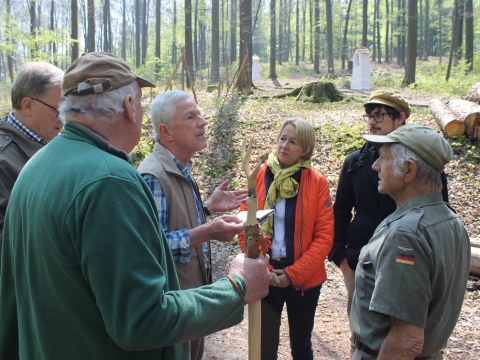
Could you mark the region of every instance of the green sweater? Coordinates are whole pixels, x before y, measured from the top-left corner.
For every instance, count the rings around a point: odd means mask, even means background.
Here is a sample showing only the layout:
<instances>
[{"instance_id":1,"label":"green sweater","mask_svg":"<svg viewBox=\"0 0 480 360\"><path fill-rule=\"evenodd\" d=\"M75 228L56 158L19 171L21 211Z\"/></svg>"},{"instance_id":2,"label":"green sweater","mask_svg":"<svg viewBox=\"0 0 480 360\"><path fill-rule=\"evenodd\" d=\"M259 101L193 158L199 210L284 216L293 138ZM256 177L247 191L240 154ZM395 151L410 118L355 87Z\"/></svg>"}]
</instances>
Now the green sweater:
<instances>
[{"instance_id":1,"label":"green sweater","mask_svg":"<svg viewBox=\"0 0 480 360\"><path fill-rule=\"evenodd\" d=\"M241 299L229 281L225 278L200 289L180 291L174 263L163 233L159 227L154 200L147 186L124 152L115 149L96 134L81 126L68 122L63 133L35 155L22 171L13 190L5 221L0 288L0 359L101 359L189 359L189 341L237 324L242 320L244 308ZM237 278L244 291L244 283Z\"/></svg>"}]
</instances>

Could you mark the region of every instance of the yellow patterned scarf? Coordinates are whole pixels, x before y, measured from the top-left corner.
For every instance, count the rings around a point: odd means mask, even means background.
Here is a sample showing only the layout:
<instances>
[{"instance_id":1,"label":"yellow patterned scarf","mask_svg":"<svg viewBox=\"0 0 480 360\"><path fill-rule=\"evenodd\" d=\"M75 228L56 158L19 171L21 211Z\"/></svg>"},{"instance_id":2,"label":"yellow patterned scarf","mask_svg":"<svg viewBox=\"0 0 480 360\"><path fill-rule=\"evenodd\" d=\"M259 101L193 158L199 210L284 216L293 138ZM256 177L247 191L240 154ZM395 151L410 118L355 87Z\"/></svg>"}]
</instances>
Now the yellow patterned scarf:
<instances>
[{"instance_id":1,"label":"yellow patterned scarf","mask_svg":"<svg viewBox=\"0 0 480 360\"><path fill-rule=\"evenodd\" d=\"M274 175L274 179L268 190L266 198L265 209L273 209L279 200L294 197L298 192L299 183L291 176L301 168L311 168L310 160L301 160L295 164L287 168L282 168L279 163L276 151L273 151L268 155L267 164ZM266 222L262 226L265 236L272 236L273 232L273 216L270 216Z\"/></svg>"}]
</instances>

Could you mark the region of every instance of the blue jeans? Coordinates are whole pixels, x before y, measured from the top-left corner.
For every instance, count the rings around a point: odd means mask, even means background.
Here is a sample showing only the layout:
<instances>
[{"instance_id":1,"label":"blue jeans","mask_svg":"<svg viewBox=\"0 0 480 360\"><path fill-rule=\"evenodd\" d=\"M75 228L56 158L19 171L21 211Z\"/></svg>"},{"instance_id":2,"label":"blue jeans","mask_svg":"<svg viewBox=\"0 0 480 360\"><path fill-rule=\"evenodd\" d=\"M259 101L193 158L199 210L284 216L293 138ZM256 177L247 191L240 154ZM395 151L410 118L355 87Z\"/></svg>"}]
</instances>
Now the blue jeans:
<instances>
[{"instance_id":1,"label":"blue jeans","mask_svg":"<svg viewBox=\"0 0 480 360\"><path fill-rule=\"evenodd\" d=\"M315 313L322 285L306 291L296 291L290 286L285 288L269 287L269 294L262 300L261 357L262 360L276 360L277 356L279 341L279 331L281 323L281 316L284 304L286 304L288 317L290 339L291 355L294 360L306 360L313 359L313 352L311 338L314 323Z\"/></svg>"}]
</instances>

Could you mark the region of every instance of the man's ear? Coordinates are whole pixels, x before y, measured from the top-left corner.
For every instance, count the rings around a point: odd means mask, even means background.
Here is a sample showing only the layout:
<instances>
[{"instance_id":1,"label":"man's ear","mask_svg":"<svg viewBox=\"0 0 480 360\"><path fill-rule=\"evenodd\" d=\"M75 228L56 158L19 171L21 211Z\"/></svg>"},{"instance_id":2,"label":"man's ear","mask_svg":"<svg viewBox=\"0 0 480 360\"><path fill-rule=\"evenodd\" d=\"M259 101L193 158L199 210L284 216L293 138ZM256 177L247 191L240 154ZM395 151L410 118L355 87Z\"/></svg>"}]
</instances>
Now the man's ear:
<instances>
[{"instance_id":1,"label":"man's ear","mask_svg":"<svg viewBox=\"0 0 480 360\"><path fill-rule=\"evenodd\" d=\"M167 125L162 123L158 125L158 131L160 135L160 139L170 140L172 139L172 135Z\"/></svg>"},{"instance_id":2,"label":"man's ear","mask_svg":"<svg viewBox=\"0 0 480 360\"><path fill-rule=\"evenodd\" d=\"M124 100L124 102L125 114L128 120L129 121L135 123L137 114L135 112L134 101L135 101L134 97L130 94L127 94Z\"/></svg>"},{"instance_id":3,"label":"man's ear","mask_svg":"<svg viewBox=\"0 0 480 360\"><path fill-rule=\"evenodd\" d=\"M21 108L20 110L26 114L28 116L32 116L32 104L33 102L31 98L29 97L24 97L21 102Z\"/></svg>"},{"instance_id":4,"label":"man's ear","mask_svg":"<svg viewBox=\"0 0 480 360\"><path fill-rule=\"evenodd\" d=\"M413 181L417 178L418 169L417 165L415 161L411 159L409 159L405 162L404 169L404 180L407 184Z\"/></svg>"}]
</instances>

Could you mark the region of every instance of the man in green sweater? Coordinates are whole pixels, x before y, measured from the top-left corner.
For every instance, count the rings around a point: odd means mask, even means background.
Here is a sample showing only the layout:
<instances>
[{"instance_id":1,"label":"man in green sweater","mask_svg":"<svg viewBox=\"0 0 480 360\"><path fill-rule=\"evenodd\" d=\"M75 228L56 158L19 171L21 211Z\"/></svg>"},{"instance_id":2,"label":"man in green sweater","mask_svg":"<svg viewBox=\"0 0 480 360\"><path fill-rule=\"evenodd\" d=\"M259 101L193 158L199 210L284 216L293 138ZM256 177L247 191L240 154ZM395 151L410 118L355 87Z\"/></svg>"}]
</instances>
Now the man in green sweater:
<instances>
[{"instance_id":1,"label":"man in green sweater","mask_svg":"<svg viewBox=\"0 0 480 360\"><path fill-rule=\"evenodd\" d=\"M64 101L60 107L60 116L65 122L65 131L31 159L19 176L11 197L5 221L0 288L0 359L116 359L189 359L189 341L237 324L243 319L244 305L259 300L267 294L269 278L266 259L245 259L241 254L232 261L230 275L208 286L180 291L174 263L164 235L159 226L154 200L149 189L130 161L128 154L140 140L143 115L141 100L141 88L155 85L136 76L122 59L106 53L93 52L78 58L66 72L62 86Z\"/></svg>"}]
</instances>

